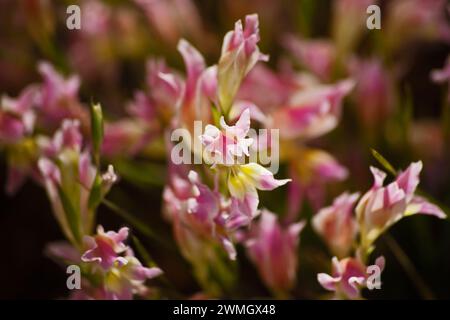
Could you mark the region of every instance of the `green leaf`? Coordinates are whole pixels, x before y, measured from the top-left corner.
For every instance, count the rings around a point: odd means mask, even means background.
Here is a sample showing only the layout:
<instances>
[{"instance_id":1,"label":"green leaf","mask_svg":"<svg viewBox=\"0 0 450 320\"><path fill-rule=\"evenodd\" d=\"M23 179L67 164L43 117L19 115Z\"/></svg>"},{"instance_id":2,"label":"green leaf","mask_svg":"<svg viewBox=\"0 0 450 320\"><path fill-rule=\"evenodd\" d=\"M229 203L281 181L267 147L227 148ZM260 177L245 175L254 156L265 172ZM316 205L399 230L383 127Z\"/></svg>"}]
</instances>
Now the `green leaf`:
<instances>
[{"instance_id":1,"label":"green leaf","mask_svg":"<svg viewBox=\"0 0 450 320\"><path fill-rule=\"evenodd\" d=\"M81 244L81 238L82 238L80 230L80 217L79 212L76 211L68 196L60 186L58 186L58 192L67 220L70 229L75 240L77 244Z\"/></svg>"},{"instance_id":2,"label":"green leaf","mask_svg":"<svg viewBox=\"0 0 450 320\"><path fill-rule=\"evenodd\" d=\"M372 154L377 161L390 173L395 176L397 175L397 173L393 166L379 153L374 149L371 149Z\"/></svg>"},{"instance_id":3,"label":"green leaf","mask_svg":"<svg viewBox=\"0 0 450 320\"><path fill-rule=\"evenodd\" d=\"M90 112L91 114L91 132L94 156L97 166L99 163L100 151L103 139L104 130L102 109L100 104L91 104Z\"/></svg>"}]
</instances>

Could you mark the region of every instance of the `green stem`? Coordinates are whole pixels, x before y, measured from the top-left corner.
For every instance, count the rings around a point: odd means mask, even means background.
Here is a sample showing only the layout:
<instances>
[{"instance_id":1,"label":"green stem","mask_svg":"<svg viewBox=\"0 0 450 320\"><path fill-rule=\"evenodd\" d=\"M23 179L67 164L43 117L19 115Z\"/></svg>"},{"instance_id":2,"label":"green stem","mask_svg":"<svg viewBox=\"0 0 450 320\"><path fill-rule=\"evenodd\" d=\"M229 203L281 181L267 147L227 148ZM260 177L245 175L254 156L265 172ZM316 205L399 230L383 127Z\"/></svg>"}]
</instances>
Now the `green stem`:
<instances>
[{"instance_id":1,"label":"green stem","mask_svg":"<svg viewBox=\"0 0 450 320\"><path fill-rule=\"evenodd\" d=\"M434 294L425 282L418 272L409 258L399 245L393 237L387 233L385 233L384 238L387 245L393 253L396 258L416 287L423 299L430 300L434 299Z\"/></svg>"},{"instance_id":2,"label":"green stem","mask_svg":"<svg viewBox=\"0 0 450 320\"><path fill-rule=\"evenodd\" d=\"M172 247L168 245L168 243L164 241L159 237L143 222L126 211L107 199L102 199L102 203L112 211L122 218L135 228L144 235L152 239L157 241L161 244L168 248L172 249Z\"/></svg>"}]
</instances>

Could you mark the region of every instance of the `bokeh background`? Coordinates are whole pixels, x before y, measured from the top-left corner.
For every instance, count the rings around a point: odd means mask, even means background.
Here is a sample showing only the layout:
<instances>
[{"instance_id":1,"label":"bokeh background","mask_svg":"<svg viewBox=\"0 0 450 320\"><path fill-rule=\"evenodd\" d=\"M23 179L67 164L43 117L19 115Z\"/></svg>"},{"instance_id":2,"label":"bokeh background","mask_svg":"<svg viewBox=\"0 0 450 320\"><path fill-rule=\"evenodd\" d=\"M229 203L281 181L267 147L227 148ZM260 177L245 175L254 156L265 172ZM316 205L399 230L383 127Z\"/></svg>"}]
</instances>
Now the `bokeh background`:
<instances>
[{"instance_id":1,"label":"bokeh background","mask_svg":"<svg viewBox=\"0 0 450 320\"><path fill-rule=\"evenodd\" d=\"M276 69L285 59L291 59L301 68L305 67L285 44L286 37L309 39L324 39L342 50L347 50L343 40L336 35L336 0L295 0L162 1L156 6L145 5L145 1L117 1L1 0L0 5L0 93L16 97L24 86L41 80L36 68L38 61L47 60L65 74L78 74L81 78L81 102L100 101L109 119L118 119L125 114L125 105L132 97L135 90L145 86L145 62L150 57L163 56L172 68L183 70L183 62L175 47L180 37L186 38L203 53L209 65L218 60L223 34L248 13L258 13L261 26L261 51L270 55L269 67ZM336 130L312 143L327 150L349 169L350 176L346 181L333 184L329 190L328 203L343 190L366 190L371 184L368 165L378 165L369 151L375 148L399 169L413 161L420 159L425 163L420 187L445 208L450 207L450 143L445 133L450 126L445 120L446 86L433 83L430 78L430 71L443 68L449 52L449 38L435 25L438 15L443 23L448 23L448 13L441 4L438 14L421 24L413 21L397 26L390 25L402 17L401 9L393 18L392 1L378 1L382 11L382 30L362 31L356 43L351 45L351 54L378 59L388 73L395 98L387 103L387 115L376 120L381 109L366 117L356 99L346 99L342 121ZM29 180L13 197L0 190L0 241L2 248L0 259L0 299L62 298L66 293L64 270L44 254L45 244L64 238L53 216L44 189ZM431 298L450 298L450 223L423 216L414 216L396 224L389 232L409 258L413 267L406 270L382 237L377 244L377 250L385 256L388 263L382 277L382 289L366 293L368 297L380 299ZM165 179L164 159L137 157L131 162L119 158L116 165L121 176L121 182L113 188L109 197L150 225L175 249L170 227L161 217L161 194ZM299 251L300 269L295 298L314 298L321 290L316 281L316 273L322 271L317 267L329 263L326 249L309 225L303 233ZM190 272L190 267L177 250L163 248L142 236L144 244L180 292L187 295L196 293L199 289ZM253 267L242 255L240 290L243 295L268 295ZM80 4L82 12L82 30L66 29L66 7L71 4ZM101 207L97 220L108 229L116 229L124 224L123 220L107 208ZM342 37L351 38L352 26L357 24L350 12L339 22L349 24ZM0 156L0 186L4 186L6 179L6 159ZM310 218L313 212L307 206L302 212L303 217ZM270 208L276 207L270 198L264 203ZM422 10L436 10L431 5Z\"/></svg>"}]
</instances>

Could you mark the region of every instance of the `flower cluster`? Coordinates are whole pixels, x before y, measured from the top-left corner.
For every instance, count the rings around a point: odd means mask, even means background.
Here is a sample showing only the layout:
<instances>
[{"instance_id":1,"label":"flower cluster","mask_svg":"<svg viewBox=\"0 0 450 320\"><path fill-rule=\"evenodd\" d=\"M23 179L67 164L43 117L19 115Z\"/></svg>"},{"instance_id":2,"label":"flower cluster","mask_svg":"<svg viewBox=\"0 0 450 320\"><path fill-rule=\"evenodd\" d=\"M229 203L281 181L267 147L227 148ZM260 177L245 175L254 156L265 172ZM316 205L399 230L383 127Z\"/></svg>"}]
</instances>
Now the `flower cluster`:
<instances>
[{"instance_id":1,"label":"flower cluster","mask_svg":"<svg viewBox=\"0 0 450 320\"><path fill-rule=\"evenodd\" d=\"M441 209L424 198L415 194L419 181L419 175L422 169L422 162L411 163L405 171L399 173L394 180L386 186L382 186L386 177L386 173L374 167L370 167L374 178L374 185L359 200L355 209L355 203L359 197L358 193L352 194L344 193L335 199L332 206L320 210L313 219L313 226L330 248L333 253L340 257L346 257L341 260L334 256L332 263L332 276L322 273L318 274L318 280L325 289L336 292L337 297L350 298L359 298L359 290L363 287L368 276L366 266L369 255L374 250L375 240L395 223L404 217L420 213L434 216L443 219L447 217ZM382 272L384 268L384 258L380 257L376 262ZM356 257L348 257L349 251L354 251Z\"/></svg>"},{"instance_id":2,"label":"flower cluster","mask_svg":"<svg viewBox=\"0 0 450 320\"><path fill-rule=\"evenodd\" d=\"M48 244L47 254L65 265L78 265L81 271L81 288L71 292L70 299L179 298L178 281L184 285L186 270L175 269L179 277L170 278L174 269L170 262L185 259L201 292L198 296L209 298L241 298L260 290L278 299L323 294L307 288L299 274L304 269L317 275L318 284L333 294L324 296L339 299L363 299L364 289L373 287L374 269L379 277L387 264L383 256L372 259L383 247L378 245L392 226L407 216L421 214L446 219L445 206L432 203L426 191L446 193L445 174L448 169L450 131L449 92L444 100L442 125L433 120L426 123L412 117L413 97L407 84L401 92L409 68L402 56L404 47L422 41L450 41L450 32L442 0L399 0L386 5L386 37L369 36L365 27L366 7L378 1L348 0L332 1L330 38L311 38L315 4L300 11L300 35L275 30L273 35L263 27L279 25L277 10L265 10L261 40L259 15L249 13L219 40L203 26L197 6L191 1L130 1L129 5L110 5L97 0L81 0L83 28L67 41L70 52L60 57L50 43L54 32L51 21L42 28L36 26L47 13L42 4L35 4L38 13L29 26L37 47L49 61L32 61L42 81L26 86L15 98L3 93L0 103L0 150L7 166L6 192L12 197L29 178L46 190L52 213L66 240ZM371 147L385 151L400 163L409 163L411 158L421 159L399 172L373 149L374 156L386 171L370 166L374 183L365 193L344 191L361 188L370 176L366 155ZM443 68L430 71L428 79L440 85L450 81L450 57ZM130 196L129 206L153 211L150 217L135 216L114 202ZM152 259L140 237L150 237L158 266ZM106 229L112 212L118 214L124 224ZM290 58L269 49L271 42L281 44ZM257 279L262 283L255 291L238 289ZM316 246L308 248L315 239L331 255L324 258ZM145 58L160 45L165 57ZM94 95L104 105L83 102L84 97ZM139 81L128 81L128 73L143 75ZM153 195L141 200L135 187ZM422 179L424 190L418 189L423 163L427 163ZM268 55L261 52L275 52L271 67ZM162 275L166 273L151 287L148 281ZM329 273L321 262L331 260ZM240 8L230 2L229 7L240 14ZM175 61L184 64L184 72L177 69ZM280 10L281 3L264 4ZM174 155L194 161L175 161ZM79 74L65 74L73 66ZM97 217L98 209L104 205L105 213ZM248 268L255 273L241 276ZM148 203L157 197L161 203ZM9 74L0 57L0 65ZM148 41L147 30L154 36ZM212 56L217 62L209 65Z\"/></svg>"}]
</instances>

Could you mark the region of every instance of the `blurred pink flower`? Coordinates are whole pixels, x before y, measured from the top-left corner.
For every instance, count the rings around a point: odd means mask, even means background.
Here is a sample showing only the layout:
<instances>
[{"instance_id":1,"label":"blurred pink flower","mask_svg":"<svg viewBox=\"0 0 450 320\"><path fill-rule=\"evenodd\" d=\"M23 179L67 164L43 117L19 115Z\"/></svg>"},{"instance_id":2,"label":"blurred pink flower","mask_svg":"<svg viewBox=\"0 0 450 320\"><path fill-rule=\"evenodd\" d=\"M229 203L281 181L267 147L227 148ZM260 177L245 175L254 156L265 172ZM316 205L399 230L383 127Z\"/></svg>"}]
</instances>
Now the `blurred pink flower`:
<instances>
[{"instance_id":1,"label":"blurred pink flower","mask_svg":"<svg viewBox=\"0 0 450 320\"><path fill-rule=\"evenodd\" d=\"M40 90L40 100L38 105L41 117L44 125L57 126L65 118L76 118L84 123L87 117L87 111L81 107L78 97L78 92L80 85L80 79L76 76L72 76L66 79L55 70L53 66L46 62L40 62L38 69L44 80Z\"/></svg>"},{"instance_id":2,"label":"blurred pink flower","mask_svg":"<svg viewBox=\"0 0 450 320\"><path fill-rule=\"evenodd\" d=\"M78 120L71 120L67 119L62 122L61 128L54 134L52 139L41 137L38 141L41 155L37 164L41 175L40 180L45 186L55 216L68 240L77 245L82 241L81 237L85 234L90 234L94 222L95 208L89 205L89 197L97 171L96 167L92 163L91 157L88 151L83 150L83 143ZM100 197L104 197L117 178L111 165L106 174L101 175ZM66 212L69 206L72 212Z\"/></svg>"},{"instance_id":3,"label":"blurred pink flower","mask_svg":"<svg viewBox=\"0 0 450 320\"><path fill-rule=\"evenodd\" d=\"M336 295L335 297L339 299L356 299L360 298L360 289L365 286L368 275L366 271L366 266L356 258L347 258L340 260L333 256L332 263L332 271L331 275L324 273L319 273L317 276L318 281L324 289L331 291L334 291ZM379 267L380 271L384 270L385 261L383 256L376 259L375 265Z\"/></svg>"},{"instance_id":4,"label":"blurred pink flower","mask_svg":"<svg viewBox=\"0 0 450 320\"><path fill-rule=\"evenodd\" d=\"M83 1L81 7L81 12L84 12L81 16L81 27L80 31L90 36L97 36L104 35L111 29L112 21L112 11L110 6L106 5L101 1L95 0L90 0L86 1Z\"/></svg>"},{"instance_id":5,"label":"blurred pink flower","mask_svg":"<svg viewBox=\"0 0 450 320\"><path fill-rule=\"evenodd\" d=\"M378 59L373 58L369 60L361 60L353 59L350 63L349 69L352 76L356 83L354 94L356 109L364 126L373 128L382 123L393 111L394 103L393 89L389 74Z\"/></svg>"},{"instance_id":6,"label":"blurred pink flower","mask_svg":"<svg viewBox=\"0 0 450 320\"><path fill-rule=\"evenodd\" d=\"M7 96L2 96L0 107L0 144L12 144L18 142L19 140L32 133L34 126L36 116L34 108L36 106L37 98L37 88L34 86L29 86L22 90L18 97L14 99Z\"/></svg>"},{"instance_id":7,"label":"blurred pink flower","mask_svg":"<svg viewBox=\"0 0 450 320\"><path fill-rule=\"evenodd\" d=\"M290 175L294 181L289 185L288 204L288 212L287 221L295 221L304 199L308 199L314 210L318 210L324 205L325 195L325 187L327 183L341 181L347 178L348 174L347 169L343 166L332 156L328 153L319 149L302 148L298 148L288 155L290 170Z\"/></svg>"},{"instance_id":8,"label":"blurred pink flower","mask_svg":"<svg viewBox=\"0 0 450 320\"><path fill-rule=\"evenodd\" d=\"M357 223L353 215L353 211L355 204L359 197L358 193L351 194L343 193L333 201L332 206L321 209L313 218L312 223L315 230L324 240L333 253L339 257L343 257L347 255L351 249L357 233L358 227Z\"/></svg>"},{"instance_id":9,"label":"blurred pink flower","mask_svg":"<svg viewBox=\"0 0 450 320\"><path fill-rule=\"evenodd\" d=\"M202 24L201 18L195 3L191 0L133 0L144 12L150 25L159 35L162 40L172 45L176 43L180 37L187 37L193 39L204 47L208 47L211 40L206 28Z\"/></svg>"},{"instance_id":10,"label":"blurred pink flower","mask_svg":"<svg viewBox=\"0 0 450 320\"><path fill-rule=\"evenodd\" d=\"M419 182L419 175L422 169L422 162L420 161L411 164L405 171L398 174L397 179L386 186L382 186L387 174L377 168L371 167L371 170L374 177L374 183L371 189L365 194L361 198L356 208L357 218L360 224L361 230L361 240L363 248L369 250L371 246L381 233L403 217L420 213L435 216L439 218L446 218L445 213L438 207L420 196L414 195Z\"/></svg>"},{"instance_id":11,"label":"blurred pink flower","mask_svg":"<svg viewBox=\"0 0 450 320\"><path fill-rule=\"evenodd\" d=\"M100 287L98 286L83 288L85 295L81 297L85 299L90 296L94 299L111 299L128 300L132 299L134 294L143 295L147 293L148 289L145 285L145 281L161 275L163 271L156 267L144 267L139 260L135 257L133 252L124 242L128 237L129 228L123 227L117 232L111 231L105 232L101 224L97 228L97 234L93 236L86 236L84 240L87 251L82 255L81 260L89 265L99 265L104 273ZM92 296L92 292L97 293Z\"/></svg>"},{"instance_id":12,"label":"blurred pink flower","mask_svg":"<svg viewBox=\"0 0 450 320\"><path fill-rule=\"evenodd\" d=\"M305 224L304 222L295 223L290 225L286 228L281 227L277 220L277 216L267 210L263 210L259 222L253 226L254 229L246 243L247 251L251 259L257 268L264 283L272 290L277 293L285 293L294 285L296 278L298 259L298 255L299 235Z\"/></svg>"},{"instance_id":13,"label":"blurred pink flower","mask_svg":"<svg viewBox=\"0 0 450 320\"><path fill-rule=\"evenodd\" d=\"M190 170L187 180L175 174L171 176L170 183L164 190L163 195L165 212L169 219L173 222L175 235L180 246L188 257L195 257L195 251L203 240L213 240L220 244L228 254L229 258L233 260L236 258L236 251L231 239L234 231L242 227L249 225L251 221L256 215L256 208L252 211L246 208L245 203L235 198L227 199L218 192L212 190L200 181L196 172Z\"/></svg>"},{"instance_id":14,"label":"blurred pink flower","mask_svg":"<svg viewBox=\"0 0 450 320\"><path fill-rule=\"evenodd\" d=\"M280 129L280 137L287 139L297 138L310 139L320 136L332 130L337 126L341 113L341 106L343 98L353 89L355 83L351 80L344 80L334 85L319 85L304 89L299 91L291 97L287 105L282 106L273 112L272 116L273 120L271 127Z\"/></svg>"},{"instance_id":15,"label":"blurred pink flower","mask_svg":"<svg viewBox=\"0 0 450 320\"><path fill-rule=\"evenodd\" d=\"M104 138L102 144L102 154L107 157L122 156L134 156L146 146L158 133L152 130L148 130L147 123L138 120L140 119L127 118L114 122L105 122L105 129Z\"/></svg>"},{"instance_id":16,"label":"blurred pink flower","mask_svg":"<svg viewBox=\"0 0 450 320\"><path fill-rule=\"evenodd\" d=\"M319 77L322 80L326 81L331 79L336 57L335 49L333 43L327 40L310 40L297 38L293 36L290 36L285 39L285 45L299 61L304 66L315 75Z\"/></svg>"}]
</instances>

